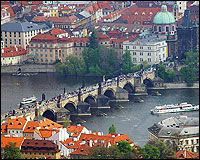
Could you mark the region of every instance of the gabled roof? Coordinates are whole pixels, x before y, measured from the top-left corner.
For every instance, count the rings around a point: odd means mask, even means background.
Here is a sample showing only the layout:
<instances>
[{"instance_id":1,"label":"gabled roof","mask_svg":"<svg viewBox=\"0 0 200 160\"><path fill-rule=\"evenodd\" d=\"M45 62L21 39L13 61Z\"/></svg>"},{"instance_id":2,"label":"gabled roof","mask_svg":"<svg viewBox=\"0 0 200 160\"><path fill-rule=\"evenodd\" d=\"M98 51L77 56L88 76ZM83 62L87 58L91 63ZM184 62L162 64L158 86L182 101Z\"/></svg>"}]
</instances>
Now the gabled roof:
<instances>
[{"instance_id":1,"label":"gabled roof","mask_svg":"<svg viewBox=\"0 0 200 160\"><path fill-rule=\"evenodd\" d=\"M74 134L71 135L74 137L78 137L81 133L84 128L84 126L78 126L70 125L66 127L67 131L69 131Z\"/></svg>"},{"instance_id":2,"label":"gabled roof","mask_svg":"<svg viewBox=\"0 0 200 160\"><path fill-rule=\"evenodd\" d=\"M27 118L21 117L16 117L15 119L11 119L11 117L9 117L8 124L7 130L8 129L23 129L24 126L27 120L25 119Z\"/></svg>"},{"instance_id":3,"label":"gabled roof","mask_svg":"<svg viewBox=\"0 0 200 160\"><path fill-rule=\"evenodd\" d=\"M5 148L7 144L8 146L9 144L9 142L16 143L16 147L20 148L19 147L21 146L24 139L24 137L7 137L1 136L1 148Z\"/></svg>"},{"instance_id":4,"label":"gabled roof","mask_svg":"<svg viewBox=\"0 0 200 160\"><path fill-rule=\"evenodd\" d=\"M41 127L41 129L45 129L45 127L48 127L48 129L61 128L64 126L62 125L61 125L47 118L45 118L45 119L40 121L40 123L39 127Z\"/></svg>"},{"instance_id":5,"label":"gabled roof","mask_svg":"<svg viewBox=\"0 0 200 160\"><path fill-rule=\"evenodd\" d=\"M49 40L53 41L54 40L58 40L59 38L54 35L50 34L39 34L35 36L31 39L31 41L34 40L48 40L49 42Z\"/></svg>"},{"instance_id":6,"label":"gabled roof","mask_svg":"<svg viewBox=\"0 0 200 160\"><path fill-rule=\"evenodd\" d=\"M34 133L34 132L37 126L38 128L39 126L39 122L37 121L29 121L26 126L23 132L24 133Z\"/></svg>"},{"instance_id":7,"label":"gabled roof","mask_svg":"<svg viewBox=\"0 0 200 160\"><path fill-rule=\"evenodd\" d=\"M36 128L35 132L42 138L48 138L54 135L54 133L58 133L60 131L57 129L41 129L37 130Z\"/></svg>"},{"instance_id":8,"label":"gabled roof","mask_svg":"<svg viewBox=\"0 0 200 160\"><path fill-rule=\"evenodd\" d=\"M60 141L66 148L77 149L80 147L80 142L78 141L73 141L72 138L69 138L64 141Z\"/></svg>"}]
</instances>

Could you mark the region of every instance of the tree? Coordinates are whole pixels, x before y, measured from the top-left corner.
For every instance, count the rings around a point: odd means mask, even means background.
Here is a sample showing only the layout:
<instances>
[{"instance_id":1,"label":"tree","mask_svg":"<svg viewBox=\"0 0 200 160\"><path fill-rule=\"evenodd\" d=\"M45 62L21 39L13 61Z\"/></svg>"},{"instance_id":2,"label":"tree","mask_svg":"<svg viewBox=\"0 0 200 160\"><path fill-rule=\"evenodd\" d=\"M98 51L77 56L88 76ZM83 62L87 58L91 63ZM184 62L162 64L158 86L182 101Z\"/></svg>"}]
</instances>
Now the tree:
<instances>
[{"instance_id":1,"label":"tree","mask_svg":"<svg viewBox=\"0 0 200 160\"><path fill-rule=\"evenodd\" d=\"M175 153L173 149L169 146L168 146L163 142L159 140L150 140L152 141L148 141L147 144L149 144L153 146L158 148L160 152L160 159L170 159Z\"/></svg>"},{"instance_id":2,"label":"tree","mask_svg":"<svg viewBox=\"0 0 200 160\"><path fill-rule=\"evenodd\" d=\"M160 152L158 148L153 146L149 144L146 144L142 149L142 155L144 159L159 159L160 157Z\"/></svg>"},{"instance_id":3,"label":"tree","mask_svg":"<svg viewBox=\"0 0 200 160\"><path fill-rule=\"evenodd\" d=\"M133 65L133 72L141 71L140 70L140 65Z\"/></svg>"},{"instance_id":4,"label":"tree","mask_svg":"<svg viewBox=\"0 0 200 160\"><path fill-rule=\"evenodd\" d=\"M126 50L124 54L122 56L122 72L125 74L132 72L133 72L133 64L131 60L131 56L130 51Z\"/></svg>"},{"instance_id":5,"label":"tree","mask_svg":"<svg viewBox=\"0 0 200 160\"><path fill-rule=\"evenodd\" d=\"M169 82L174 82L176 79L176 74L173 70L169 69L166 71L166 78L165 79Z\"/></svg>"},{"instance_id":6,"label":"tree","mask_svg":"<svg viewBox=\"0 0 200 160\"><path fill-rule=\"evenodd\" d=\"M65 64L61 63L56 63L55 68L56 68L56 72L60 73L61 75L65 75Z\"/></svg>"},{"instance_id":7,"label":"tree","mask_svg":"<svg viewBox=\"0 0 200 160\"><path fill-rule=\"evenodd\" d=\"M116 133L116 129L114 125L112 124L109 128L109 133Z\"/></svg>"},{"instance_id":8,"label":"tree","mask_svg":"<svg viewBox=\"0 0 200 160\"><path fill-rule=\"evenodd\" d=\"M196 80L195 71L193 67L187 67L189 66L185 67L182 67L180 71L181 78L187 83L187 86L192 86L193 85L193 81L195 81Z\"/></svg>"},{"instance_id":9,"label":"tree","mask_svg":"<svg viewBox=\"0 0 200 160\"><path fill-rule=\"evenodd\" d=\"M66 119L63 123L63 125L65 128L71 124L71 121L68 119Z\"/></svg>"},{"instance_id":10,"label":"tree","mask_svg":"<svg viewBox=\"0 0 200 160\"><path fill-rule=\"evenodd\" d=\"M7 144L6 147L5 146L4 151L2 155L2 158L5 159L21 159L22 157L20 151L20 150L17 146L16 148L16 143L9 142L8 146Z\"/></svg>"},{"instance_id":11,"label":"tree","mask_svg":"<svg viewBox=\"0 0 200 160\"><path fill-rule=\"evenodd\" d=\"M165 68L163 64L159 64L158 72L158 76L164 80L165 78Z\"/></svg>"},{"instance_id":12,"label":"tree","mask_svg":"<svg viewBox=\"0 0 200 160\"><path fill-rule=\"evenodd\" d=\"M151 67L151 65L149 65L147 61L143 61L142 65L143 63L143 69L145 70Z\"/></svg>"},{"instance_id":13,"label":"tree","mask_svg":"<svg viewBox=\"0 0 200 160\"><path fill-rule=\"evenodd\" d=\"M84 158L89 159L121 159L121 157L122 157L120 152L119 149L113 146L113 147L108 148L104 147L91 147L89 150L89 152L88 155Z\"/></svg>"},{"instance_id":14,"label":"tree","mask_svg":"<svg viewBox=\"0 0 200 160\"><path fill-rule=\"evenodd\" d=\"M95 29L93 31L92 29L92 33L90 37L89 38L89 48L93 48L93 49L97 48L98 44L97 39L96 41L97 37L97 32Z\"/></svg>"},{"instance_id":15,"label":"tree","mask_svg":"<svg viewBox=\"0 0 200 160\"><path fill-rule=\"evenodd\" d=\"M123 156L125 153L132 152L132 148L129 142L124 141L121 141L117 142L116 148L117 147L120 151Z\"/></svg>"}]
</instances>

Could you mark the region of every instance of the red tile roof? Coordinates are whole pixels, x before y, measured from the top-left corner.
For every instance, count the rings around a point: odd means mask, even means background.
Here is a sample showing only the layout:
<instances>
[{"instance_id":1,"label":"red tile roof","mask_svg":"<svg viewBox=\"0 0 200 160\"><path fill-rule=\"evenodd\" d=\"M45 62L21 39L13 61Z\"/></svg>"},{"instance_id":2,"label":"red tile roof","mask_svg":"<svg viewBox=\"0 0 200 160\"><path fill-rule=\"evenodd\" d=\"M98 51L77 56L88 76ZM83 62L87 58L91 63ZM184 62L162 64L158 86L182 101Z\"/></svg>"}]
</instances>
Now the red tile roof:
<instances>
[{"instance_id":1,"label":"red tile roof","mask_svg":"<svg viewBox=\"0 0 200 160\"><path fill-rule=\"evenodd\" d=\"M51 34L56 35L62 34L65 33L69 33L64 30L57 28L53 28L51 32Z\"/></svg>"},{"instance_id":2,"label":"red tile roof","mask_svg":"<svg viewBox=\"0 0 200 160\"><path fill-rule=\"evenodd\" d=\"M39 127L41 127L41 129L45 129L45 127L48 127L48 129L61 128L64 126L62 125L61 125L47 118L45 118L45 119L40 121L40 123Z\"/></svg>"},{"instance_id":3,"label":"red tile roof","mask_svg":"<svg viewBox=\"0 0 200 160\"><path fill-rule=\"evenodd\" d=\"M32 41L41 40L45 41L44 40L53 42L57 42L57 41L59 38L54 35L50 34L39 34L37 35L30 40Z\"/></svg>"},{"instance_id":4,"label":"red tile roof","mask_svg":"<svg viewBox=\"0 0 200 160\"><path fill-rule=\"evenodd\" d=\"M178 150L180 151L176 152L175 157L178 159L199 159L199 154L197 154L193 152L188 151L186 150L187 151L182 150ZM185 153L186 155L185 157L184 152L187 152Z\"/></svg>"},{"instance_id":5,"label":"red tile roof","mask_svg":"<svg viewBox=\"0 0 200 160\"><path fill-rule=\"evenodd\" d=\"M5 8L7 11L7 12L11 13L10 14L11 19L13 17L15 17L15 14L11 6L9 5L1 5L1 9Z\"/></svg>"},{"instance_id":6,"label":"red tile roof","mask_svg":"<svg viewBox=\"0 0 200 160\"><path fill-rule=\"evenodd\" d=\"M78 149L81 145L80 146L80 141L73 141L72 138L69 138L64 141L59 141L67 148L74 149Z\"/></svg>"},{"instance_id":7,"label":"red tile roof","mask_svg":"<svg viewBox=\"0 0 200 160\"><path fill-rule=\"evenodd\" d=\"M23 129L24 126L27 121L26 118L22 117L16 117L15 119L11 119L11 117L9 117L8 124L7 130L8 129Z\"/></svg>"},{"instance_id":8,"label":"red tile roof","mask_svg":"<svg viewBox=\"0 0 200 160\"><path fill-rule=\"evenodd\" d=\"M52 136L53 136L54 132L57 133L60 131L57 129L41 129L37 130L36 128L35 132L42 138L48 138Z\"/></svg>"},{"instance_id":9,"label":"red tile roof","mask_svg":"<svg viewBox=\"0 0 200 160\"><path fill-rule=\"evenodd\" d=\"M1 127L1 133L7 133L7 124L2 124Z\"/></svg>"},{"instance_id":10,"label":"red tile roof","mask_svg":"<svg viewBox=\"0 0 200 160\"><path fill-rule=\"evenodd\" d=\"M29 121L26 126L23 132L24 133L34 133L34 132L37 126L38 128L39 126L39 122L37 121Z\"/></svg>"},{"instance_id":11,"label":"red tile roof","mask_svg":"<svg viewBox=\"0 0 200 160\"><path fill-rule=\"evenodd\" d=\"M102 10L112 10L113 9L110 4L106 3L100 3L100 8L101 6Z\"/></svg>"},{"instance_id":12,"label":"red tile roof","mask_svg":"<svg viewBox=\"0 0 200 160\"><path fill-rule=\"evenodd\" d=\"M78 137L84 128L84 126L77 126L69 125L68 127L67 125L67 129L66 127L67 131L69 131L74 134L71 135L74 137Z\"/></svg>"},{"instance_id":13,"label":"red tile roof","mask_svg":"<svg viewBox=\"0 0 200 160\"><path fill-rule=\"evenodd\" d=\"M2 48L1 51L1 57L12 57L19 56L27 54L27 51L20 46L15 46L17 47L13 46L9 46L11 47Z\"/></svg>"},{"instance_id":14,"label":"red tile roof","mask_svg":"<svg viewBox=\"0 0 200 160\"><path fill-rule=\"evenodd\" d=\"M9 142L16 143L16 147L20 147L21 146L23 141L24 141L24 137L7 137L1 136L1 148L5 148L7 144L8 146L9 144Z\"/></svg>"},{"instance_id":15,"label":"red tile roof","mask_svg":"<svg viewBox=\"0 0 200 160\"><path fill-rule=\"evenodd\" d=\"M72 155L87 155L89 153L89 149L90 149L89 145L87 143L83 145L82 145L77 149L73 152L69 154Z\"/></svg>"},{"instance_id":16,"label":"red tile roof","mask_svg":"<svg viewBox=\"0 0 200 160\"><path fill-rule=\"evenodd\" d=\"M37 18L37 16L33 18L33 21L38 22L43 21L47 21L48 19L48 17L42 17L38 16Z\"/></svg>"}]
</instances>

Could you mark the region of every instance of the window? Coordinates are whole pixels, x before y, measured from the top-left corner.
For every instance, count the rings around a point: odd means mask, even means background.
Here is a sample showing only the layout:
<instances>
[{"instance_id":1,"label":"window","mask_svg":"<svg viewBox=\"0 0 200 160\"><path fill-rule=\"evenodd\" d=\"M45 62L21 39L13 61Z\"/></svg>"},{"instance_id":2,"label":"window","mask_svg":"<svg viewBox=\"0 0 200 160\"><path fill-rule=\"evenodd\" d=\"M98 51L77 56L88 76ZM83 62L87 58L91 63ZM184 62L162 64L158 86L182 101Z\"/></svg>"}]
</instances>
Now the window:
<instances>
[{"instance_id":1,"label":"window","mask_svg":"<svg viewBox=\"0 0 200 160\"><path fill-rule=\"evenodd\" d=\"M163 51L165 51L165 48L163 48Z\"/></svg>"},{"instance_id":2,"label":"window","mask_svg":"<svg viewBox=\"0 0 200 160\"><path fill-rule=\"evenodd\" d=\"M166 32L168 32L169 31L169 27L167 25L166 27Z\"/></svg>"},{"instance_id":3,"label":"window","mask_svg":"<svg viewBox=\"0 0 200 160\"><path fill-rule=\"evenodd\" d=\"M148 62L151 62L151 58L148 58Z\"/></svg>"},{"instance_id":4,"label":"window","mask_svg":"<svg viewBox=\"0 0 200 160\"><path fill-rule=\"evenodd\" d=\"M52 52L52 49L50 49L50 52Z\"/></svg>"},{"instance_id":5,"label":"window","mask_svg":"<svg viewBox=\"0 0 200 160\"><path fill-rule=\"evenodd\" d=\"M47 52L47 49L45 49L45 52Z\"/></svg>"},{"instance_id":6,"label":"window","mask_svg":"<svg viewBox=\"0 0 200 160\"><path fill-rule=\"evenodd\" d=\"M140 49L143 49L143 47L140 47Z\"/></svg>"},{"instance_id":7,"label":"window","mask_svg":"<svg viewBox=\"0 0 200 160\"><path fill-rule=\"evenodd\" d=\"M136 58L133 58L133 62L136 62Z\"/></svg>"},{"instance_id":8,"label":"window","mask_svg":"<svg viewBox=\"0 0 200 160\"><path fill-rule=\"evenodd\" d=\"M191 144L194 144L194 140L191 140Z\"/></svg>"},{"instance_id":9,"label":"window","mask_svg":"<svg viewBox=\"0 0 200 160\"><path fill-rule=\"evenodd\" d=\"M133 55L136 55L136 52L133 52Z\"/></svg>"},{"instance_id":10,"label":"window","mask_svg":"<svg viewBox=\"0 0 200 160\"><path fill-rule=\"evenodd\" d=\"M129 46L126 46L127 51L129 48Z\"/></svg>"},{"instance_id":11,"label":"window","mask_svg":"<svg viewBox=\"0 0 200 160\"><path fill-rule=\"evenodd\" d=\"M152 53L148 52L148 56L151 56L151 54Z\"/></svg>"},{"instance_id":12,"label":"window","mask_svg":"<svg viewBox=\"0 0 200 160\"><path fill-rule=\"evenodd\" d=\"M50 53L50 57L53 57L52 53L51 55ZM64 55L63 54L63 56L64 56Z\"/></svg>"},{"instance_id":13,"label":"window","mask_svg":"<svg viewBox=\"0 0 200 160\"><path fill-rule=\"evenodd\" d=\"M163 57L165 57L165 54L163 54Z\"/></svg>"},{"instance_id":14,"label":"window","mask_svg":"<svg viewBox=\"0 0 200 160\"><path fill-rule=\"evenodd\" d=\"M159 32L161 32L161 26L159 26Z\"/></svg>"},{"instance_id":15,"label":"window","mask_svg":"<svg viewBox=\"0 0 200 160\"><path fill-rule=\"evenodd\" d=\"M14 32L14 37L16 37L16 32Z\"/></svg>"},{"instance_id":16,"label":"window","mask_svg":"<svg viewBox=\"0 0 200 160\"><path fill-rule=\"evenodd\" d=\"M185 143L188 144L188 140L185 140Z\"/></svg>"},{"instance_id":17,"label":"window","mask_svg":"<svg viewBox=\"0 0 200 160\"><path fill-rule=\"evenodd\" d=\"M140 58L140 62L143 62L143 58Z\"/></svg>"},{"instance_id":18,"label":"window","mask_svg":"<svg viewBox=\"0 0 200 160\"><path fill-rule=\"evenodd\" d=\"M42 58L43 56L43 54L39 54L41 55Z\"/></svg>"},{"instance_id":19,"label":"window","mask_svg":"<svg viewBox=\"0 0 200 160\"><path fill-rule=\"evenodd\" d=\"M10 45L12 45L12 40L10 38Z\"/></svg>"},{"instance_id":20,"label":"window","mask_svg":"<svg viewBox=\"0 0 200 160\"><path fill-rule=\"evenodd\" d=\"M133 49L136 49L136 46L133 46Z\"/></svg>"},{"instance_id":21,"label":"window","mask_svg":"<svg viewBox=\"0 0 200 160\"><path fill-rule=\"evenodd\" d=\"M157 26L154 26L154 31L157 31Z\"/></svg>"},{"instance_id":22,"label":"window","mask_svg":"<svg viewBox=\"0 0 200 160\"><path fill-rule=\"evenodd\" d=\"M143 55L143 52L140 52L140 55Z\"/></svg>"},{"instance_id":23,"label":"window","mask_svg":"<svg viewBox=\"0 0 200 160\"><path fill-rule=\"evenodd\" d=\"M10 31L9 34L10 32L10 37L12 37L12 35Z\"/></svg>"},{"instance_id":24,"label":"window","mask_svg":"<svg viewBox=\"0 0 200 160\"><path fill-rule=\"evenodd\" d=\"M45 54L45 57L47 57L47 54Z\"/></svg>"},{"instance_id":25,"label":"window","mask_svg":"<svg viewBox=\"0 0 200 160\"><path fill-rule=\"evenodd\" d=\"M7 37L7 32L5 32L5 37Z\"/></svg>"},{"instance_id":26,"label":"window","mask_svg":"<svg viewBox=\"0 0 200 160\"><path fill-rule=\"evenodd\" d=\"M40 49L40 52L43 52L43 49Z\"/></svg>"}]
</instances>

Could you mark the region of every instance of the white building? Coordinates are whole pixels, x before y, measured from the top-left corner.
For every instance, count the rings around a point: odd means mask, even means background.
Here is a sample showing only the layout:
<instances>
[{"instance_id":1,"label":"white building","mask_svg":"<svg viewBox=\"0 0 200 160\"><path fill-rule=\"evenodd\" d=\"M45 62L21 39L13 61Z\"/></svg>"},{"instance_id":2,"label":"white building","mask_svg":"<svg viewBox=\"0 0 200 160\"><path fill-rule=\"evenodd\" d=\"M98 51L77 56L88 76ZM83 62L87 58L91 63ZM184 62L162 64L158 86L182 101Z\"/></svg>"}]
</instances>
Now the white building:
<instances>
[{"instance_id":1,"label":"white building","mask_svg":"<svg viewBox=\"0 0 200 160\"><path fill-rule=\"evenodd\" d=\"M176 2L178 6L178 12L180 13L184 13L184 12L187 8L187 1L176 1Z\"/></svg>"},{"instance_id":2,"label":"white building","mask_svg":"<svg viewBox=\"0 0 200 160\"><path fill-rule=\"evenodd\" d=\"M10 22L3 24L1 27L1 37L4 42L5 46L6 47L13 46L15 45L20 46L25 49L26 49L27 45L29 45L29 43L32 37L36 36L39 33L44 33L49 31L51 29L45 24L38 24L30 22Z\"/></svg>"},{"instance_id":3,"label":"white building","mask_svg":"<svg viewBox=\"0 0 200 160\"><path fill-rule=\"evenodd\" d=\"M1 24L2 26L5 22L6 23L10 21L10 13L5 9L7 8L5 8L1 10Z\"/></svg>"},{"instance_id":4,"label":"white building","mask_svg":"<svg viewBox=\"0 0 200 160\"><path fill-rule=\"evenodd\" d=\"M26 50L19 46L9 46L11 47L1 48L1 66L5 66L12 65L20 64L28 59L27 55L27 51Z\"/></svg>"},{"instance_id":5,"label":"white building","mask_svg":"<svg viewBox=\"0 0 200 160\"><path fill-rule=\"evenodd\" d=\"M135 64L140 64L146 61L151 65L160 63L160 61L164 61L168 57L167 52L167 44L165 39L162 39L155 36L149 35L144 35L146 36L141 36L141 37L132 41L127 42L123 42L123 52L124 54L126 50L130 51L131 57L132 62Z\"/></svg>"}]
</instances>

